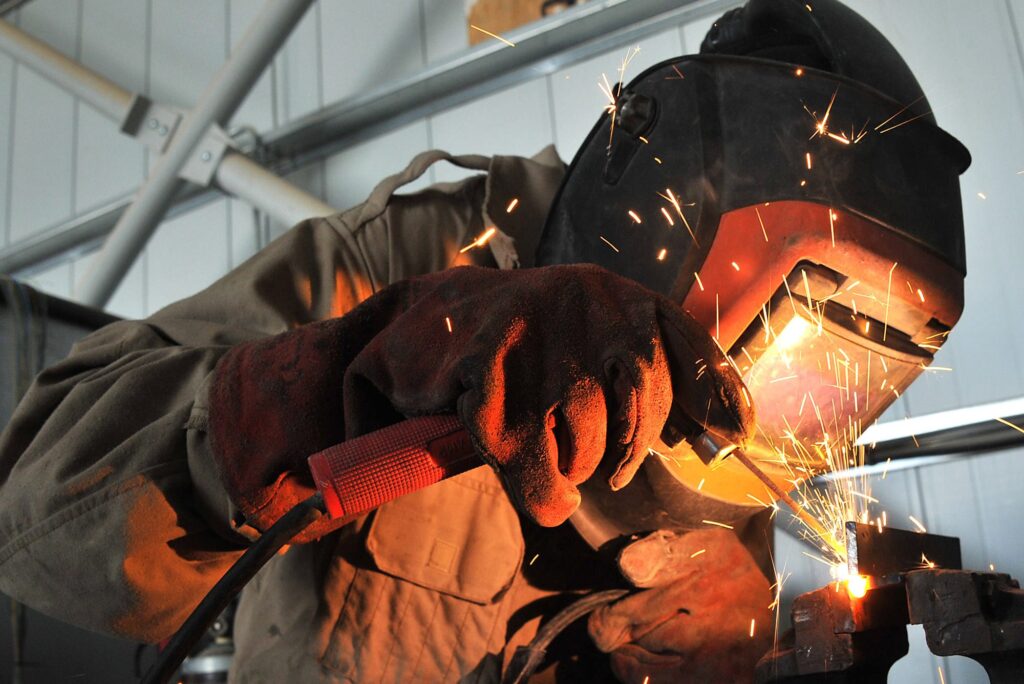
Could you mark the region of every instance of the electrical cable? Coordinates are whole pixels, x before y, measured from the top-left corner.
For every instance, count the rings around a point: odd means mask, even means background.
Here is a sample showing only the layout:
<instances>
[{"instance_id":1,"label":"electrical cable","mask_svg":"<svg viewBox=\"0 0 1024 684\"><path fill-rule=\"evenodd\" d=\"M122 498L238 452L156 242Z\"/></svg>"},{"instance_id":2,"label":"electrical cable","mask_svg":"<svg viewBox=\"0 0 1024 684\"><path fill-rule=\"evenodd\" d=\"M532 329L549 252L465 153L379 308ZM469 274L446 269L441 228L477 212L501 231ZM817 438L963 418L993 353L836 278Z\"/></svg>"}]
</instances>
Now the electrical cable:
<instances>
[{"instance_id":1,"label":"electrical cable","mask_svg":"<svg viewBox=\"0 0 1024 684\"><path fill-rule=\"evenodd\" d=\"M502 684L522 684L527 681L546 656L547 648L557 635L578 619L602 606L620 599L631 592L626 589L613 589L590 593L569 605L543 626L527 646L517 648L506 673L502 680Z\"/></svg>"},{"instance_id":2,"label":"electrical cable","mask_svg":"<svg viewBox=\"0 0 1024 684\"><path fill-rule=\"evenodd\" d=\"M166 684L207 629L229 604L232 599L279 550L299 533L321 518L326 511L322 497L317 493L292 508L255 541L229 569L207 594L169 641L157 660L142 679L140 684Z\"/></svg>"}]
</instances>

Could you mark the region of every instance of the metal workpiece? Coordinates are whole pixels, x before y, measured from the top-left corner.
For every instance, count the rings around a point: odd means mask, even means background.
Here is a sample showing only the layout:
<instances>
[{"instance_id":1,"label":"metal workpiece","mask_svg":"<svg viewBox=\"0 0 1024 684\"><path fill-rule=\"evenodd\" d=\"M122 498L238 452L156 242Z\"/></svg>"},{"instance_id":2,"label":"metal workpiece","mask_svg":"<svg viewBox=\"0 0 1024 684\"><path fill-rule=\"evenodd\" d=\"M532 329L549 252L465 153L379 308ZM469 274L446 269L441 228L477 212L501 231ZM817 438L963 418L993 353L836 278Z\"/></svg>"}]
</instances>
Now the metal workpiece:
<instances>
[{"instance_id":1,"label":"metal workpiece","mask_svg":"<svg viewBox=\"0 0 1024 684\"><path fill-rule=\"evenodd\" d=\"M207 86L195 106L182 122L177 133L165 152L158 160L131 205L119 219L91 268L77 284L77 298L87 304L100 307L105 305L166 212L182 184L180 173L212 126L226 124L283 42L308 8L312 0L267 0L235 49Z\"/></svg>"},{"instance_id":2,"label":"metal workpiece","mask_svg":"<svg viewBox=\"0 0 1024 684\"><path fill-rule=\"evenodd\" d=\"M881 531L873 525L851 522L847 522L845 528L849 575L863 575L877 578L896 577L910 570L931 566L949 569L962 569L960 542L958 538L884 527Z\"/></svg>"}]
</instances>

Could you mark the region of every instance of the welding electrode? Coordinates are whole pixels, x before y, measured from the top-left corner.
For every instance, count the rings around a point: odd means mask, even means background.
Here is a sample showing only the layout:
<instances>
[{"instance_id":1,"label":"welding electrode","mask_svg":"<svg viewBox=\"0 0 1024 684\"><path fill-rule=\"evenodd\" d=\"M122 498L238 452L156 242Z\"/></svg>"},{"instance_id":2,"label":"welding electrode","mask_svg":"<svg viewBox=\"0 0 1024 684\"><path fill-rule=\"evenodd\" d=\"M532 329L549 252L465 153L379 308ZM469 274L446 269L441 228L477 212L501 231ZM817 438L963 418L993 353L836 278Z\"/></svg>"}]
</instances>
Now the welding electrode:
<instances>
[{"instance_id":1,"label":"welding electrode","mask_svg":"<svg viewBox=\"0 0 1024 684\"><path fill-rule=\"evenodd\" d=\"M753 474L779 499L786 503L798 518L802 521L838 554L840 558L845 557L845 548L824 527L819 521L812 516L759 468L737 445L725 442L709 431L705 431L693 440L692 446L700 459L712 468L727 458L735 458Z\"/></svg>"}]
</instances>

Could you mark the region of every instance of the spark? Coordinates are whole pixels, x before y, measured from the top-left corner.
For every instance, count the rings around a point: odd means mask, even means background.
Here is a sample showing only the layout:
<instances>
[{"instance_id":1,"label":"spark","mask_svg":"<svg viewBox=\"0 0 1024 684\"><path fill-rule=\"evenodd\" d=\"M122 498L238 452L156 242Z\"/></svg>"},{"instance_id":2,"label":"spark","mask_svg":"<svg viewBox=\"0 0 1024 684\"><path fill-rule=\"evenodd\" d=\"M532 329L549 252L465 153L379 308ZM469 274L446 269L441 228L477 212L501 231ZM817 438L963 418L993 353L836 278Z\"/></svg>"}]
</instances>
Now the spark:
<instances>
[{"instance_id":1,"label":"spark","mask_svg":"<svg viewBox=\"0 0 1024 684\"><path fill-rule=\"evenodd\" d=\"M649 144L649 140L646 137L642 136L638 136L638 139L645 144Z\"/></svg>"},{"instance_id":2,"label":"spark","mask_svg":"<svg viewBox=\"0 0 1024 684\"><path fill-rule=\"evenodd\" d=\"M661 211L663 215L669 224L670 226L674 226L674 222L669 212L665 207L661 207Z\"/></svg>"},{"instance_id":3,"label":"spark","mask_svg":"<svg viewBox=\"0 0 1024 684\"><path fill-rule=\"evenodd\" d=\"M599 236L600 239L604 242L617 253L621 251L612 243L603 236Z\"/></svg>"},{"instance_id":4,"label":"spark","mask_svg":"<svg viewBox=\"0 0 1024 684\"><path fill-rule=\"evenodd\" d=\"M750 639L754 637L756 622L756 618L752 618L751 621L750 626L749 633Z\"/></svg>"},{"instance_id":5,"label":"spark","mask_svg":"<svg viewBox=\"0 0 1024 684\"><path fill-rule=\"evenodd\" d=\"M516 208L519 202L519 198L513 198L510 202L506 208L506 213L509 214Z\"/></svg>"},{"instance_id":6,"label":"spark","mask_svg":"<svg viewBox=\"0 0 1024 684\"><path fill-rule=\"evenodd\" d=\"M731 263L732 267L738 272L740 269L739 265L734 261L732 262Z\"/></svg>"},{"instance_id":7,"label":"spark","mask_svg":"<svg viewBox=\"0 0 1024 684\"><path fill-rule=\"evenodd\" d=\"M715 521L704 519L706 520L702 520L702 523L710 525L717 526L732 530L734 527L730 525L723 523Z\"/></svg>"},{"instance_id":8,"label":"spark","mask_svg":"<svg viewBox=\"0 0 1024 684\"><path fill-rule=\"evenodd\" d=\"M982 192L978 192L977 195L980 199L984 200L988 199L987 198L986 194Z\"/></svg>"},{"instance_id":9,"label":"spark","mask_svg":"<svg viewBox=\"0 0 1024 684\"><path fill-rule=\"evenodd\" d=\"M529 565L532 566L536 561L539 557L539 553L536 553L529 562Z\"/></svg>"},{"instance_id":10,"label":"spark","mask_svg":"<svg viewBox=\"0 0 1024 684\"><path fill-rule=\"evenodd\" d=\"M830 229L831 243L832 247L835 247L835 234L834 227L836 216L835 212L830 208L829 211Z\"/></svg>"},{"instance_id":11,"label":"spark","mask_svg":"<svg viewBox=\"0 0 1024 684\"><path fill-rule=\"evenodd\" d=\"M891 457L887 458L883 468L881 479L884 480L888 473L889 467L891 464Z\"/></svg>"},{"instance_id":12,"label":"spark","mask_svg":"<svg viewBox=\"0 0 1024 684\"><path fill-rule=\"evenodd\" d=\"M757 207L755 205L755 213L757 216L765 241L768 242L768 238L764 223Z\"/></svg>"},{"instance_id":13,"label":"spark","mask_svg":"<svg viewBox=\"0 0 1024 684\"><path fill-rule=\"evenodd\" d=\"M805 8L809 11L807 12L811 12L813 11L811 5L809 4L805 4Z\"/></svg>"},{"instance_id":14,"label":"spark","mask_svg":"<svg viewBox=\"0 0 1024 684\"><path fill-rule=\"evenodd\" d=\"M926 533L927 531L923 524L917 519L913 515L908 515L909 520L918 528L921 533Z\"/></svg>"},{"instance_id":15,"label":"spark","mask_svg":"<svg viewBox=\"0 0 1024 684\"><path fill-rule=\"evenodd\" d=\"M704 485L706 480L706 478L702 478L698 484L697 488L697 491L700 491Z\"/></svg>"},{"instance_id":16,"label":"spark","mask_svg":"<svg viewBox=\"0 0 1024 684\"><path fill-rule=\"evenodd\" d=\"M802 76L804 72L803 68L797 68L794 73L797 77L801 77ZM1024 171L1020 172L1024 174Z\"/></svg>"},{"instance_id":17,"label":"spark","mask_svg":"<svg viewBox=\"0 0 1024 684\"><path fill-rule=\"evenodd\" d=\"M941 665L937 666L938 675L939 675L940 684L945 684L945 680L942 666Z\"/></svg>"},{"instance_id":18,"label":"spark","mask_svg":"<svg viewBox=\"0 0 1024 684\"><path fill-rule=\"evenodd\" d=\"M812 170L812 160L810 152L806 152L805 154L806 166L808 170Z\"/></svg>"},{"instance_id":19,"label":"spark","mask_svg":"<svg viewBox=\"0 0 1024 684\"><path fill-rule=\"evenodd\" d=\"M657 195L669 201L683 222L695 244L699 247L699 243L687 219L682 211L680 202L670 188L666 188L666 193L664 194L658 192ZM693 206L693 204L689 204L686 206Z\"/></svg>"},{"instance_id":20,"label":"spark","mask_svg":"<svg viewBox=\"0 0 1024 684\"><path fill-rule=\"evenodd\" d=\"M705 291L704 285L703 284L700 278L698 273L695 272L694 274L697 283L700 288L701 291Z\"/></svg>"},{"instance_id":21,"label":"spark","mask_svg":"<svg viewBox=\"0 0 1024 684\"><path fill-rule=\"evenodd\" d=\"M889 272L888 279L886 300L885 309L885 319L883 323L883 332L882 341L886 340L888 321L888 316L891 291L891 285L893 273L897 266L897 262L894 262Z\"/></svg>"},{"instance_id":22,"label":"spark","mask_svg":"<svg viewBox=\"0 0 1024 684\"><path fill-rule=\"evenodd\" d=\"M448 333L450 334L453 332L452 323L450 317L446 316L445 321Z\"/></svg>"},{"instance_id":23,"label":"spark","mask_svg":"<svg viewBox=\"0 0 1024 684\"><path fill-rule=\"evenodd\" d=\"M851 140L846 137L845 135L832 133L833 132L827 132L826 135L830 138L835 140L843 144L847 145L851 144Z\"/></svg>"},{"instance_id":24,"label":"spark","mask_svg":"<svg viewBox=\"0 0 1024 684\"><path fill-rule=\"evenodd\" d=\"M666 248L662 248L658 254L657 259L659 261L664 261L665 258L667 254L667 250Z\"/></svg>"},{"instance_id":25,"label":"spark","mask_svg":"<svg viewBox=\"0 0 1024 684\"><path fill-rule=\"evenodd\" d=\"M989 564L990 571L994 572L995 570L995 565L993 564Z\"/></svg>"},{"instance_id":26,"label":"spark","mask_svg":"<svg viewBox=\"0 0 1024 684\"><path fill-rule=\"evenodd\" d=\"M643 223L640 217L635 211L629 209L628 214L631 217L635 223L639 224Z\"/></svg>"},{"instance_id":27,"label":"spark","mask_svg":"<svg viewBox=\"0 0 1024 684\"><path fill-rule=\"evenodd\" d=\"M464 253L476 247L480 247L486 244L494 235L497 229L494 227L490 227L481 235L468 245L460 250L459 253Z\"/></svg>"},{"instance_id":28,"label":"spark","mask_svg":"<svg viewBox=\"0 0 1024 684\"><path fill-rule=\"evenodd\" d=\"M485 34L498 40L512 47L517 46L513 42L508 40L501 36L486 30L475 25L471 24L470 27Z\"/></svg>"},{"instance_id":29,"label":"spark","mask_svg":"<svg viewBox=\"0 0 1024 684\"><path fill-rule=\"evenodd\" d=\"M877 125L874 130L878 131L881 128L887 124L909 108L915 104L919 101L924 98L923 94L900 109L894 114Z\"/></svg>"},{"instance_id":30,"label":"spark","mask_svg":"<svg viewBox=\"0 0 1024 684\"><path fill-rule=\"evenodd\" d=\"M1024 429L1016 425L1015 424L1000 417L996 417L995 420L1001 423L1010 427L1019 432L1024 433Z\"/></svg>"},{"instance_id":31,"label":"spark","mask_svg":"<svg viewBox=\"0 0 1024 684\"><path fill-rule=\"evenodd\" d=\"M679 78L670 77L665 80L684 80L685 78L684 74L679 70L677 66L673 64L672 68L675 72Z\"/></svg>"},{"instance_id":32,"label":"spark","mask_svg":"<svg viewBox=\"0 0 1024 684\"><path fill-rule=\"evenodd\" d=\"M931 110L912 117L899 123L884 129L880 130L879 133L882 134L889 132L923 117L931 114Z\"/></svg>"},{"instance_id":33,"label":"spark","mask_svg":"<svg viewBox=\"0 0 1024 684\"><path fill-rule=\"evenodd\" d=\"M706 552L706 549L701 549L690 555L691 559L695 558L700 555Z\"/></svg>"},{"instance_id":34,"label":"spark","mask_svg":"<svg viewBox=\"0 0 1024 684\"><path fill-rule=\"evenodd\" d=\"M656 157L653 157L654 161L658 164L662 164L662 160L658 157L654 156Z\"/></svg>"},{"instance_id":35,"label":"spark","mask_svg":"<svg viewBox=\"0 0 1024 684\"><path fill-rule=\"evenodd\" d=\"M922 567L925 567L933 570L936 566L935 562L929 560L923 552L921 558L921 563Z\"/></svg>"}]
</instances>

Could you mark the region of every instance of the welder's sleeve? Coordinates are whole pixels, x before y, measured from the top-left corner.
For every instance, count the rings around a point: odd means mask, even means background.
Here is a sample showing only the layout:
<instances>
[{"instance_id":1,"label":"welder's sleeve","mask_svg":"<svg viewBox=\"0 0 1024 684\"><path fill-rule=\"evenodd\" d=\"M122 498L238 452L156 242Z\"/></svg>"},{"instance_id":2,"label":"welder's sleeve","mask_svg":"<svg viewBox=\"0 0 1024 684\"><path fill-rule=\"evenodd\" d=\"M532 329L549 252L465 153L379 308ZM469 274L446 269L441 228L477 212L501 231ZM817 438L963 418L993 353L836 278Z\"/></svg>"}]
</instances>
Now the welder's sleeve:
<instances>
[{"instance_id":1,"label":"welder's sleeve","mask_svg":"<svg viewBox=\"0 0 1024 684\"><path fill-rule=\"evenodd\" d=\"M434 198L429 208L407 203L406 210L390 210L357 235L350 230L344 215L301 223L247 262L200 294L172 305L145 320L114 323L82 340L66 359L42 373L23 400L0 440L0 591L49 615L91 629L154 642L172 633L257 532L247 526L225 492L210 451L207 429L207 394L211 374L219 359L233 346L343 314L388 282L389 273L373 273L373 265L393 260L391 241L399 225L412 225L466 203ZM441 263L440 236L423 228L421 257L434 248ZM447 241L464 240L473 226L450 220L460 230ZM415 249L416 233L401 235Z\"/></svg>"}]
</instances>

